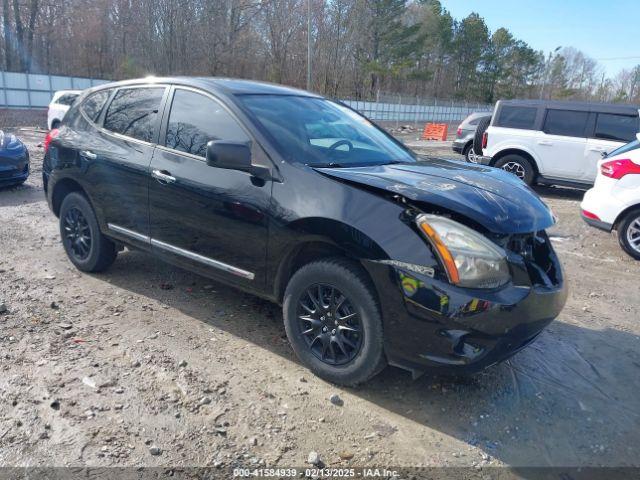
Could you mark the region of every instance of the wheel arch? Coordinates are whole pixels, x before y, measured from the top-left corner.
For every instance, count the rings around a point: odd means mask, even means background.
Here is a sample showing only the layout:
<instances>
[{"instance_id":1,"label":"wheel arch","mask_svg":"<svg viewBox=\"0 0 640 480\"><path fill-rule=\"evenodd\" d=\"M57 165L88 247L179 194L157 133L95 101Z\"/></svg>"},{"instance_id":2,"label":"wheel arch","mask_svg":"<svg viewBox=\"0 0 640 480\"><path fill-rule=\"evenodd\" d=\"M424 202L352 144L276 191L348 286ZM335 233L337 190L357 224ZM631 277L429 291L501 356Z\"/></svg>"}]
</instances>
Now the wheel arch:
<instances>
[{"instance_id":1,"label":"wheel arch","mask_svg":"<svg viewBox=\"0 0 640 480\"><path fill-rule=\"evenodd\" d=\"M496 162L507 155L512 154L520 155L530 161L535 172L535 176L540 175L540 171L538 163L536 159L532 153L522 148L518 147L510 147L499 151L498 153L493 156L489 166L494 166Z\"/></svg>"},{"instance_id":2,"label":"wheel arch","mask_svg":"<svg viewBox=\"0 0 640 480\"><path fill-rule=\"evenodd\" d=\"M634 204L627 207L618 214L614 222L613 223L613 229L617 230L620 224L629 212L636 210L640 211L640 204Z\"/></svg>"},{"instance_id":3,"label":"wheel arch","mask_svg":"<svg viewBox=\"0 0 640 480\"><path fill-rule=\"evenodd\" d=\"M292 275L305 264L324 258L339 257L350 259L359 265L374 287L375 283L362 263L362 260L379 259L385 259L389 257L379 244L366 234L351 225L335 220L323 218L306 218L293 223L290 227L300 233L295 243L287 248L276 269L274 284L274 294L278 302L282 301L287 284Z\"/></svg>"},{"instance_id":4,"label":"wheel arch","mask_svg":"<svg viewBox=\"0 0 640 480\"><path fill-rule=\"evenodd\" d=\"M60 208L65 197L72 192L80 192L91 202L87 193L81 184L76 180L69 178L63 178L58 180L53 187L51 194L51 206L53 213L57 216L59 216Z\"/></svg>"}]
</instances>

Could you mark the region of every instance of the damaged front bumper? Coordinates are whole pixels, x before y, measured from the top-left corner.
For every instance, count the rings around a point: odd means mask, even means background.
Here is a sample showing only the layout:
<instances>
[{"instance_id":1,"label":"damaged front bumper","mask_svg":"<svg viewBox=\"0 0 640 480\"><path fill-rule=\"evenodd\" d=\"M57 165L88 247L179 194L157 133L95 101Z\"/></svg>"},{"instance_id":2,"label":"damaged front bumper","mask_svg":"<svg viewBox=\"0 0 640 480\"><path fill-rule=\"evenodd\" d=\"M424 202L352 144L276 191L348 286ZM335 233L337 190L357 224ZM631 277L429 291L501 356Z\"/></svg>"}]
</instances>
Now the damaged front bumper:
<instances>
[{"instance_id":1,"label":"damaged front bumper","mask_svg":"<svg viewBox=\"0 0 640 480\"><path fill-rule=\"evenodd\" d=\"M461 288L433 276L384 262L367 262L366 266L377 287L383 312L385 336L385 351L389 363L410 370L416 376L427 371L447 373L474 373L508 358L533 341L537 336L561 311L566 301L567 291L560 265L547 237L548 257L542 266L517 254L510 254L508 259L513 281L502 287L490 290Z\"/></svg>"}]
</instances>

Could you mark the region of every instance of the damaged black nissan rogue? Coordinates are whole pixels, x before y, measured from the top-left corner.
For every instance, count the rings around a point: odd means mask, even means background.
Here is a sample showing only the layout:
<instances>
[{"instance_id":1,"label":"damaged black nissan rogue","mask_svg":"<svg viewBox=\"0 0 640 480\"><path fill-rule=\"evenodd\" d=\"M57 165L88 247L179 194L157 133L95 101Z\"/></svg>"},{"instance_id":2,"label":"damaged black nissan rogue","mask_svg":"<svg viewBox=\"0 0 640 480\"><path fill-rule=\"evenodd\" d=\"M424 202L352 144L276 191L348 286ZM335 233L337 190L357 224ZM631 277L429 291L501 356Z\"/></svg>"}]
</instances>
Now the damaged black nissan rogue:
<instances>
[{"instance_id":1,"label":"damaged black nissan rogue","mask_svg":"<svg viewBox=\"0 0 640 480\"><path fill-rule=\"evenodd\" d=\"M339 384L353 385L366 381L388 364L402 367L417 375L425 371L471 373L505 359L530 343L561 311L567 295L562 269L545 230L555 222L552 212L530 188L511 174L488 167L418 156L374 124L346 106L311 93L275 85L241 80L206 78L151 78L107 84L84 92L68 112L59 130L52 130L45 141L44 184L49 206L59 219L62 242L70 261L83 272L106 270L123 248L144 250L168 262L237 287L283 305L284 326L292 348L303 363L320 377Z\"/></svg>"}]
</instances>

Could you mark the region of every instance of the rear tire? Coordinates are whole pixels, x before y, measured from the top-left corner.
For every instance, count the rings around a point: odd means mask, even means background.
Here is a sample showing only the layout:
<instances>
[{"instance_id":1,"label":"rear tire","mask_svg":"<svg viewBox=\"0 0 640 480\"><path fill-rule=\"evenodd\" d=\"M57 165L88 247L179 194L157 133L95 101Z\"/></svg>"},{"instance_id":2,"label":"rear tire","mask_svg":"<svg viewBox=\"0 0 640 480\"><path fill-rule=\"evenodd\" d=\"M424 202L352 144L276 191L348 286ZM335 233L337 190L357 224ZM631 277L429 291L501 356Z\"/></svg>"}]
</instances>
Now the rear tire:
<instances>
[{"instance_id":1,"label":"rear tire","mask_svg":"<svg viewBox=\"0 0 640 480\"><path fill-rule=\"evenodd\" d=\"M345 259L336 258L320 260L303 266L292 276L285 291L283 309L286 333L294 351L303 364L319 377L336 384L347 386L354 386L370 379L382 370L386 364L384 353L382 319L373 286L360 266Z\"/></svg>"},{"instance_id":2,"label":"rear tire","mask_svg":"<svg viewBox=\"0 0 640 480\"><path fill-rule=\"evenodd\" d=\"M100 272L109 267L114 261L117 255L115 244L101 233L96 216L87 198L79 192L72 192L67 195L62 202L59 215L60 223L60 232L63 246L70 260L79 270L87 272Z\"/></svg>"},{"instance_id":3,"label":"rear tire","mask_svg":"<svg viewBox=\"0 0 640 480\"><path fill-rule=\"evenodd\" d=\"M640 209L635 209L626 214L618 226L617 232L620 245L625 252L636 260L640 260Z\"/></svg>"},{"instance_id":4,"label":"rear tire","mask_svg":"<svg viewBox=\"0 0 640 480\"><path fill-rule=\"evenodd\" d=\"M526 158L517 154L508 154L496 161L494 167L502 169L513 174L530 186L534 183L535 177L535 171L530 161Z\"/></svg>"}]
</instances>

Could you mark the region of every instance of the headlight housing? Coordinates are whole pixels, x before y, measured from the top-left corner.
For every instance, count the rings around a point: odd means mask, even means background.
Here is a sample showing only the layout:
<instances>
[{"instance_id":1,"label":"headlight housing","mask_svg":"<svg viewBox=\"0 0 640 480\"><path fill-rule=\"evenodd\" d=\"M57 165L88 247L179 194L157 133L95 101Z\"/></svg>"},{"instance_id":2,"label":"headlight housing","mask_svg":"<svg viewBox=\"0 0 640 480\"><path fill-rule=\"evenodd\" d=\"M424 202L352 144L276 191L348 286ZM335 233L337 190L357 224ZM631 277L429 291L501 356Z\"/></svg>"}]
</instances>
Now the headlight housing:
<instances>
[{"instance_id":1,"label":"headlight housing","mask_svg":"<svg viewBox=\"0 0 640 480\"><path fill-rule=\"evenodd\" d=\"M432 245L447 274L450 282L461 287L478 288L496 288L509 282L510 275L504 250L479 233L457 222L445 217L428 214L421 214L415 219L418 227Z\"/></svg>"}]
</instances>

